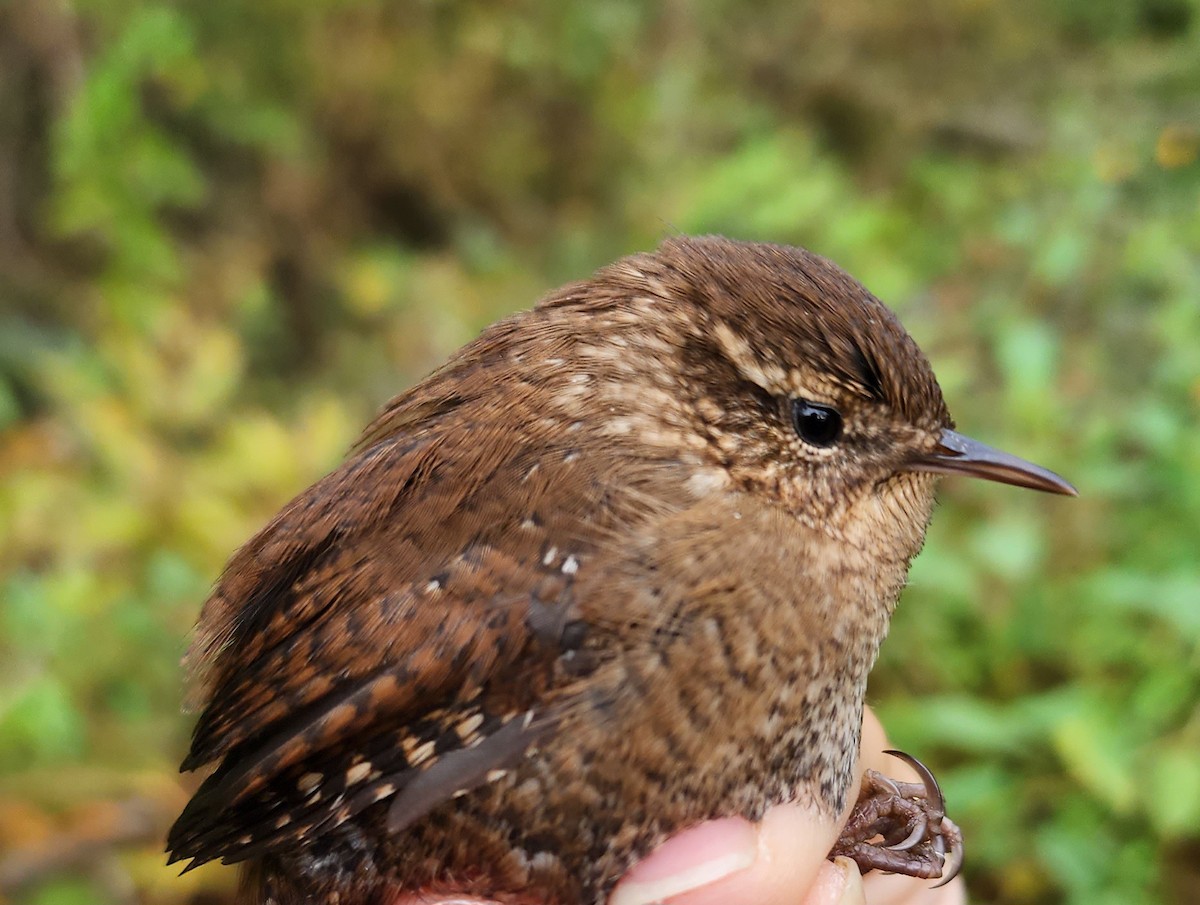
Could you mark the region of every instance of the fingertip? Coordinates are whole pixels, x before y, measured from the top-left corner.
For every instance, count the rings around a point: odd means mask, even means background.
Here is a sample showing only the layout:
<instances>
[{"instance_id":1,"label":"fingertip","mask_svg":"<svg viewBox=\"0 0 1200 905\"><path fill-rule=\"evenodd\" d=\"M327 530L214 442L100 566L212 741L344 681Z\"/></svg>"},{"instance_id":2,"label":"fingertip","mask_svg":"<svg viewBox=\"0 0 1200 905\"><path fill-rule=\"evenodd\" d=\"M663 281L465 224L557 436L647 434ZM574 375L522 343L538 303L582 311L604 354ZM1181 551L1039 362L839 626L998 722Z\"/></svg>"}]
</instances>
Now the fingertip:
<instances>
[{"instance_id":1,"label":"fingertip","mask_svg":"<svg viewBox=\"0 0 1200 905\"><path fill-rule=\"evenodd\" d=\"M686 896L696 890L703 889L748 869L756 863L759 853L759 834L756 826L741 818L726 818L706 822L676 835L664 843L630 870L609 899L609 905L648 905L668 900L672 902L692 902Z\"/></svg>"},{"instance_id":2,"label":"fingertip","mask_svg":"<svg viewBox=\"0 0 1200 905\"><path fill-rule=\"evenodd\" d=\"M832 861L826 861L821 864L808 894L803 900L802 905L866 905L865 894L861 874L857 865L848 858L840 857Z\"/></svg>"},{"instance_id":3,"label":"fingertip","mask_svg":"<svg viewBox=\"0 0 1200 905\"><path fill-rule=\"evenodd\" d=\"M882 724L871 707L865 707L863 715L863 725L861 739L861 747L864 752L878 753L889 747L887 736Z\"/></svg>"},{"instance_id":4,"label":"fingertip","mask_svg":"<svg viewBox=\"0 0 1200 905\"><path fill-rule=\"evenodd\" d=\"M873 770L893 778L911 782L920 781L917 773L903 760L885 752L893 746L889 741L882 725L870 707L864 709L859 766L860 771Z\"/></svg>"},{"instance_id":5,"label":"fingertip","mask_svg":"<svg viewBox=\"0 0 1200 905\"><path fill-rule=\"evenodd\" d=\"M757 826L746 823L755 833L754 857L749 865L724 877L666 898L670 905L727 905L731 903L752 902L756 905L795 905L810 888L825 862L825 855L832 846L837 830L833 818L811 808L792 803L772 807ZM627 900L614 900L609 905L645 905L655 899Z\"/></svg>"},{"instance_id":6,"label":"fingertip","mask_svg":"<svg viewBox=\"0 0 1200 905\"><path fill-rule=\"evenodd\" d=\"M857 864L848 858L840 857L835 861L845 876L844 885L837 905L867 905L863 877Z\"/></svg>"}]
</instances>

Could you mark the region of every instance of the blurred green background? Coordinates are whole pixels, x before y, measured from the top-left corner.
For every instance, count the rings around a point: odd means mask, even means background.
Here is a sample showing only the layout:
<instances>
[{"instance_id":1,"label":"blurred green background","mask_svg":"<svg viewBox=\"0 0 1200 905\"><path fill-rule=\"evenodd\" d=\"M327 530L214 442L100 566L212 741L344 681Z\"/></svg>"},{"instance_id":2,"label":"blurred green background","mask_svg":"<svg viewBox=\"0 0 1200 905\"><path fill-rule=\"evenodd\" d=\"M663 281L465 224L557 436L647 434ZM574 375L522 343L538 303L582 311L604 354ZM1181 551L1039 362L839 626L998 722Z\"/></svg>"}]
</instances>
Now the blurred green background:
<instances>
[{"instance_id":1,"label":"blurred green background","mask_svg":"<svg viewBox=\"0 0 1200 905\"><path fill-rule=\"evenodd\" d=\"M514 0L369 3L352 0L6 0L0 14L0 900L25 904L226 902L234 872L211 866L180 879L162 863L161 840L188 788L174 771L187 743L178 661L201 602L227 556L293 494L333 466L375 409L498 316L529 305L546 290L680 230L803 244L838 261L894 306L931 357L963 430L1064 472L1082 489L1077 501L950 481L871 688L895 742L933 765L968 836L968 882L978 903L1192 903L1200 899L1200 1L1005 0L684 2Z\"/></svg>"}]
</instances>

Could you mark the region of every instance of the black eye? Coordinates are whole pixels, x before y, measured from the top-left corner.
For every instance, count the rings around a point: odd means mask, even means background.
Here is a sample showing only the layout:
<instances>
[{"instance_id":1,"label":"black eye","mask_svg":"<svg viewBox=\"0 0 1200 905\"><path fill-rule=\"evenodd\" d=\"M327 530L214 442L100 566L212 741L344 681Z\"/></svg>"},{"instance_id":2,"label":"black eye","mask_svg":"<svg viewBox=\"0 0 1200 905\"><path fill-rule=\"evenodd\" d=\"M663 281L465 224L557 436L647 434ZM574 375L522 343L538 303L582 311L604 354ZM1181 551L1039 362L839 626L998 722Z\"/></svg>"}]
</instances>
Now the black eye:
<instances>
[{"instance_id":1,"label":"black eye","mask_svg":"<svg viewBox=\"0 0 1200 905\"><path fill-rule=\"evenodd\" d=\"M827 447L833 444L841 435L843 423L841 415L833 408L797 399L792 402L793 421L796 432L805 442L818 447Z\"/></svg>"}]
</instances>

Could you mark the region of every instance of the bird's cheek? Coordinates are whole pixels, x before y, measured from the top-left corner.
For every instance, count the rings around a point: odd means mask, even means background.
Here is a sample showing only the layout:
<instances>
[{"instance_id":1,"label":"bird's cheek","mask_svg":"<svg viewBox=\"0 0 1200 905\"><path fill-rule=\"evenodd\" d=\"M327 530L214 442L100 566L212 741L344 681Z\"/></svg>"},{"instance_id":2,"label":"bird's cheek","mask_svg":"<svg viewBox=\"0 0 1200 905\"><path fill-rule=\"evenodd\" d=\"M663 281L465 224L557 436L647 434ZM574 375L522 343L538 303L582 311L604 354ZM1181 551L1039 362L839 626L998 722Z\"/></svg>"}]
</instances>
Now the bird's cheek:
<instances>
[{"instance_id":1,"label":"bird's cheek","mask_svg":"<svg viewBox=\"0 0 1200 905\"><path fill-rule=\"evenodd\" d=\"M905 560L911 559L921 549L934 504L934 482L913 474L901 474L876 484L871 491L860 497L846 521L848 541L864 549L889 549Z\"/></svg>"},{"instance_id":2,"label":"bird's cheek","mask_svg":"<svg viewBox=\"0 0 1200 905\"><path fill-rule=\"evenodd\" d=\"M907 558L911 559L919 552L924 543L926 531L934 510L936 480L931 480L925 475L902 474L894 481L892 493L885 498L887 507L891 514Z\"/></svg>"}]
</instances>

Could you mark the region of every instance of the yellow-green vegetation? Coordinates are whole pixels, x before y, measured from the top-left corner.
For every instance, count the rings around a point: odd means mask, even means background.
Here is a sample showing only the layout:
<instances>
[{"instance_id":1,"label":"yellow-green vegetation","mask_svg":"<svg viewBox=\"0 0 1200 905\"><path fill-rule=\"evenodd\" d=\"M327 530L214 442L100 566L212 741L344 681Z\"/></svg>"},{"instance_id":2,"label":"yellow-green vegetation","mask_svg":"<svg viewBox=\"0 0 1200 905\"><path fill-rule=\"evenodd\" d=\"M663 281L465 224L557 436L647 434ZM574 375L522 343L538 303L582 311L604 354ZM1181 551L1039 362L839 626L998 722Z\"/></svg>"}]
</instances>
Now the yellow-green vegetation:
<instances>
[{"instance_id":1,"label":"yellow-green vegetation","mask_svg":"<svg viewBox=\"0 0 1200 905\"><path fill-rule=\"evenodd\" d=\"M872 697L897 743L936 769L969 842L967 874L976 902L1119 904L1200 901L1200 4L1195 0L934 0L924 3L841 0L688 3L281 0L272 3L18 0L0 7L0 900L43 904L224 901L232 873L215 867L178 880L163 864L160 836L187 794L174 769L187 744L178 661L200 604L228 554L293 494L332 466L375 408L487 323L564 281L675 231L713 232L806 245L837 260L892 304L929 353L963 430L1065 473L1082 491L1070 501L951 481L873 681Z\"/></svg>"}]
</instances>

